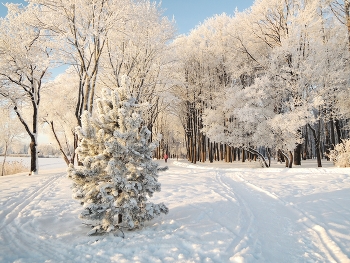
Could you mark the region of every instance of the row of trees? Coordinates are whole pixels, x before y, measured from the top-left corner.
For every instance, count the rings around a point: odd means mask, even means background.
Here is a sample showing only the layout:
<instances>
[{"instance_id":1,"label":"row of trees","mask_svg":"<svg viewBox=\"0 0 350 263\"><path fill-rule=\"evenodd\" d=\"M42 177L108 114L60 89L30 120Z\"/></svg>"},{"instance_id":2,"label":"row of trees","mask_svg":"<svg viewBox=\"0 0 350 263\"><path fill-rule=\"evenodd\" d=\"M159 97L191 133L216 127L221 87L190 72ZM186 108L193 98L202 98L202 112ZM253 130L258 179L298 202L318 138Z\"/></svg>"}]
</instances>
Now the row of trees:
<instances>
[{"instance_id":1,"label":"row of trees","mask_svg":"<svg viewBox=\"0 0 350 263\"><path fill-rule=\"evenodd\" d=\"M33 0L24 8L14 5L8 5L9 15L0 22L0 92L5 102L9 104L30 137L31 165L30 171L34 174L38 172L38 145L37 140L39 124L43 123L51 133L69 167L68 174L73 181L73 195L84 206L80 216L91 228L90 235L109 232L119 234L125 228L130 230L142 227L144 223L163 213L168 213L168 209L163 203L155 204L148 201L148 197L161 190L161 186L157 179L160 168L153 160L152 155L157 143L151 143L153 124L165 103L159 93L164 89L164 68L166 64L167 43L173 34L173 25L166 19L161 17L158 5L148 1L118 0L98 0L94 1L76 0ZM68 65L67 71L55 79L49 81L49 72L58 65Z\"/></svg>"},{"instance_id":2,"label":"row of trees","mask_svg":"<svg viewBox=\"0 0 350 263\"><path fill-rule=\"evenodd\" d=\"M211 162L217 156L226 160L238 159L237 148L241 150L242 160L249 153L260 157L264 166L268 166L261 153L265 153L269 158L273 152L291 168L293 162L300 165L301 158L316 157L320 167L322 154L327 153L343 139L349 137L349 65L350 32L349 13L349 2L314 0L310 1L286 0L259 0L247 11L230 16L224 14L213 17L207 20L188 35L177 38L173 44L178 62L173 64L177 69L174 74L173 93L177 98L182 112L178 112L186 132L188 155L190 162L205 161L208 156Z\"/></svg>"},{"instance_id":3,"label":"row of trees","mask_svg":"<svg viewBox=\"0 0 350 263\"><path fill-rule=\"evenodd\" d=\"M140 103L146 101L152 106L145 114L147 125L151 130L157 116L164 106L163 98L159 94L164 86L162 80L164 76L163 68L167 63L164 54L168 52L167 44L174 34L173 24L161 15L159 5L146 1L120 0L116 1L104 0L91 1L79 0L73 2L66 0L51 1L47 0L32 0L25 7L7 3L8 15L0 21L0 92L4 103L10 103L31 141L31 173L38 173L38 144L37 139L39 126L43 121L55 140L67 164L75 162L76 150L79 139L75 133L75 126L81 126L81 115L83 111L93 112L95 98L99 96L102 87L118 87L122 75L128 76L131 83L132 94ZM54 68L64 66L69 69L53 81L50 73Z\"/></svg>"},{"instance_id":4,"label":"row of trees","mask_svg":"<svg viewBox=\"0 0 350 263\"><path fill-rule=\"evenodd\" d=\"M174 23L163 17L159 5L145 0L98 0L92 3L84 0L69 1L65 0L32 0L24 7L8 3L8 16L0 21L0 93L2 97L2 105L9 104L31 140L30 146L32 159L31 172L37 173L37 137L40 124L51 134L67 164L76 162L76 150L79 139L75 133L75 126L81 126L81 115L84 110L96 115L94 99L101 97L101 89L120 87L121 76L128 76L131 95L140 103L147 102L150 106L144 113L144 121L151 133L150 141L159 133L164 134L160 146L154 153L158 159L166 152L172 156L186 156L192 162L202 161L250 159L277 156L289 166L300 163L300 159L317 157L319 167L322 156L343 139L349 137L349 66L350 34L349 1L325 0L259 0L249 9L231 16L224 14L210 18L196 28L188 35L182 35L174 39ZM53 79L51 73L56 67L67 68L64 73Z\"/></svg>"}]
</instances>

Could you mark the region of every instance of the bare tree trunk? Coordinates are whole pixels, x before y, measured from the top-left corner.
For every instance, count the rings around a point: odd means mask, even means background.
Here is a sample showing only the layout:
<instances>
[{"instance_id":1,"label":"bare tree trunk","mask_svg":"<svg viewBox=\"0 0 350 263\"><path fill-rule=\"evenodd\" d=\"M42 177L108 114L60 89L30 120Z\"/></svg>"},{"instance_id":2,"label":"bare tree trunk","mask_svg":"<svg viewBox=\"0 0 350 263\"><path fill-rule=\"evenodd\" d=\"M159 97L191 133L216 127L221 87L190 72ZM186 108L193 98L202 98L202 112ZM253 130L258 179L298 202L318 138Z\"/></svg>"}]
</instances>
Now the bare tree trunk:
<instances>
[{"instance_id":1,"label":"bare tree trunk","mask_svg":"<svg viewBox=\"0 0 350 263\"><path fill-rule=\"evenodd\" d=\"M342 139L341 131L340 122L337 118L335 121L335 125L338 139L337 144L339 144L343 138Z\"/></svg>"},{"instance_id":2,"label":"bare tree trunk","mask_svg":"<svg viewBox=\"0 0 350 263\"><path fill-rule=\"evenodd\" d=\"M229 162L232 163L232 151L231 146L228 145L227 149L228 159Z\"/></svg>"},{"instance_id":3,"label":"bare tree trunk","mask_svg":"<svg viewBox=\"0 0 350 263\"><path fill-rule=\"evenodd\" d=\"M324 123L325 140L324 145L323 143L324 147L324 149L327 162L328 161L330 160L328 156L328 155L330 152L330 144L331 146L330 139L330 135L328 127L328 123Z\"/></svg>"},{"instance_id":4,"label":"bare tree trunk","mask_svg":"<svg viewBox=\"0 0 350 263\"><path fill-rule=\"evenodd\" d=\"M319 119L318 129L316 133L316 129L312 128L310 124L308 124L309 127L313 134L314 138L316 154L318 167L322 167L321 159L320 144L320 121Z\"/></svg>"},{"instance_id":5,"label":"bare tree trunk","mask_svg":"<svg viewBox=\"0 0 350 263\"><path fill-rule=\"evenodd\" d=\"M248 148L247 150L252 153L256 156L259 156L259 158L261 162L266 168L270 166L266 163L266 161L264 157L261 153L256 150L252 148Z\"/></svg>"},{"instance_id":6,"label":"bare tree trunk","mask_svg":"<svg viewBox=\"0 0 350 263\"><path fill-rule=\"evenodd\" d=\"M329 122L330 126L330 140L331 146L330 144L330 149L333 150L335 145L335 138L334 125L333 118L331 118Z\"/></svg>"},{"instance_id":7,"label":"bare tree trunk","mask_svg":"<svg viewBox=\"0 0 350 263\"><path fill-rule=\"evenodd\" d=\"M279 153L284 157L285 163L285 167L290 168L290 162L291 162L293 161L288 159L290 158L281 150L279 150Z\"/></svg>"},{"instance_id":8,"label":"bare tree trunk","mask_svg":"<svg viewBox=\"0 0 350 263\"><path fill-rule=\"evenodd\" d=\"M287 167L292 168L293 163L292 159L293 161L293 154L290 150L289 153L289 166Z\"/></svg>"},{"instance_id":9,"label":"bare tree trunk","mask_svg":"<svg viewBox=\"0 0 350 263\"><path fill-rule=\"evenodd\" d=\"M268 160L268 167L271 167L271 153L270 148L268 148L266 149Z\"/></svg>"},{"instance_id":10,"label":"bare tree trunk","mask_svg":"<svg viewBox=\"0 0 350 263\"><path fill-rule=\"evenodd\" d=\"M301 165L301 151L302 145L300 144L298 144L295 149L294 152L294 165Z\"/></svg>"},{"instance_id":11,"label":"bare tree trunk","mask_svg":"<svg viewBox=\"0 0 350 263\"><path fill-rule=\"evenodd\" d=\"M210 142L209 144L209 138L208 141L208 146L210 147L209 150L209 159L210 163L213 163L214 157L214 155L213 142Z\"/></svg>"},{"instance_id":12,"label":"bare tree trunk","mask_svg":"<svg viewBox=\"0 0 350 263\"><path fill-rule=\"evenodd\" d=\"M231 159L231 151L230 146L226 144L225 147L225 162L232 162Z\"/></svg>"},{"instance_id":13,"label":"bare tree trunk","mask_svg":"<svg viewBox=\"0 0 350 263\"><path fill-rule=\"evenodd\" d=\"M309 127L305 126L305 130L304 143L303 160L307 160L305 159L309 158L308 149L308 139L309 141L308 134L308 128Z\"/></svg>"},{"instance_id":14,"label":"bare tree trunk","mask_svg":"<svg viewBox=\"0 0 350 263\"><path fill-rule=\"evenodd\" d=\"M64 161L66 162L67 166L71 163L70 162L68 158L68 157L63 149L63 148L60 141L57 136L54 126L54 122L52 120L49 124L51 128L51 130L59 147L60 152L62 153Z\"/></svg>"},{"instance_id":15,"label":"bare tree trunk","mask_svg":"<svg viewBox=\"0 0 350 263\"><path fill-rule=\"evenodd\" d=\"M244 162L246 161L246 153L245 149L242 149L242 159L241 157L243 163Z\"/></svg>"},{"instance_id":16,"label":"bare tree trunk","mask_svg":"<svg viewBox=\"0 0 350 263\"><path fill-rule=\"evenodd\" d=\"M36 140L32 140L30 143L29 148L30 148L31 162L30 170L32 174L36 174L37 172L37 162L38 156L37 145Z\"/></svg>"},{"instance_id":17,"label":"bare tree trunk","mask_svg":"<svg viewBox=\"0 0 350 263\"><path fill-rule=\"evenodd\" d=\"M202 147L201 157L203 164L206 160L206 136L203 134L201 134L202 142L202 144L201 149Z\"/></svg>"},{"instance_id":18,"label":"bare tree trunk","mask_svg":"<svg viewBox=\"0 0 350 263\"><path fill-rule=\"evenodd\" d=\"M5 165L7 156L8 148L8 143L9 145L8 141L5 142L4 157L2 165L2 172L1 176L4 176L5 174Z\"/></svg>"},{"instance_id":19,"label":"bare tree trunk","mask_svg":"<svg viewBox=\"0 0 350 263\"><path fill-rule=\"evenodd\" d=\"M346 23L348 35L348 48L350 52L350 1L348 0L344 0L344 4Z\"/></svg>"},{"instance_id":20,"label":"bare tree trunk","mask_svg":"<svg viewBox=\"0 0 350 263\"><path fill-rule=\"evenodd\" d=\"M216 160L219 161L220 161L220 154L219 143L215 143L216 153Z\"/></svg>"},{"instance_id":21,"label":"bare tree trunk","mask_svg":"<svg viewBox=\"0 0 350 263\"><path fill-rule=\"evenodd\" d=\"M221 161L224 160L224 150L223 149L224 147L222 143L220 143L220 159Z\"/></svg>"},{"instance_id":22,"label":"bare tree trunk","mask_svg":"<svg viewBox=\"0 0 350 263\"><path fill-rule=\"evenodd\" d=\"M278 162L282 162L281 163L285 162L286 156L282 151L282 150L279 149L277 152L277 156Z\"/></svg>"},{"instance_id":23,"label":"bare tree trunk","mask_svg":"<svg viewBox=\"0 0 350 263\"><path fill-rule=\"evenodd\" d=\"M15 105L14 110L20 121L24 126L27 132L31 139L30 146L30 153L31 161L30 174L37 174L38 172L38 162L37 141L37 124L38 126L37 118L38 114L37 109L38 111L38 106L34 101L32 102L33 106L33 121L32 125L33 129L33 132L31 132L27 124L23 118Z\"/></svg>"}]
</instances>

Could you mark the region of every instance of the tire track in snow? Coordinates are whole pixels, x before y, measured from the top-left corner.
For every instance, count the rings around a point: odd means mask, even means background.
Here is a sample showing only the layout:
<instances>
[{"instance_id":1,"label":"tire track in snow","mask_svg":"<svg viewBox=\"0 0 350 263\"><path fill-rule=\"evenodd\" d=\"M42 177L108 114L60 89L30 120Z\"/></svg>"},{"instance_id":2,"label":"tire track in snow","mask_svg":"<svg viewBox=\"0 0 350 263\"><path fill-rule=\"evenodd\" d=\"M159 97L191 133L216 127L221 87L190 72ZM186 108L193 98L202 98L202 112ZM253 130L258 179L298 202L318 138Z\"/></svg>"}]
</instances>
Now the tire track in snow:
<instances>
[{"instance_id":1,"label":"tire track in snow","mask_svg":"<svg viewBox=\"0 0 350 263\"><path fill-rule=\"evenodd\" d=\"M225 252L228 260L241 252L247 248L246 246L249 239L249 243L253 242L255 246L253 252L260 251L259 242L256 237L253 236L255 231L253 227L254 217L253 213L245 202L243 198L236 193L234 193L232 188L228 184L223 181L221 173L220 174L217 170L216 175L216 180L220 185L224 187L225 191L224 194L217 192L222 196L237 202L239 203L240 211L240 226L239 224L240 229L238 233L236 233L237 237L230 243ZM248 221L246 220L248 217ZM232 256L232 252L234 253Z\"/></svg>"},{"instance_id":2,"label":"tire track in snow","mask_svg":"<svg viewBox=\"0 0 350 263\"><path fill-rule=\"evenodd\" d=\"M55 243L55 247L52 247L52 243L51 236L46 236L46 233L40 233L40 229L35 228L35 223L31 223L24 227L18 219L21 217L21 213L40 203L44 199L44 196L48 196L51 192L55 191L54 186L58 184L60 179L65 177L66 173L60 173L52 176L42 184L26 195L22 195L12 202L14 209L8 208L3 217L4 221L1 227L2 238L1 243L6 244L6 248L12 251L12 256L16 255L21 262L33 262L39 258L44 261L47 260L55 262L76 262L76 259L71 258L70 256L77 256L74 251L74 247L69 246L58 240ZM101 255L91 255L90 261L98 262L103 261L108 262L110 261L109 257ZM78 249L84 254L82 257L89 254L90 251L82 246ZM6 255L2 255L3 258L6 262ZM13 210L6 214L6 212L10 210ZM78 261L82 261L81 257ZM13 260L13 258L7 260Z\"/></svg>"},{"instance_id":3,"label":"tire track in snow","mask_svg":"<svg viewBox=\"0 0 350 263\"><path fill-rule=\"evenodd\" d=\"M320 250L326 254L328 261L341 263L344 262L350 262L349 258L341 249L334 240L329 234L328 231L317 222L306 212L302 210L293 203L289 203L279 197L275 194L246 180L240 175L235 175L243 182L248 186L269 196L275 199L280 203L291 208L304 217L303 218L302 222L308 229L316 234L319 240Z\"/></svg>"},{"instance_id":4,"label":"tire track in snow","mask_svg":"<svg viewBox=\"0 0 350 263\"><path fill-rule=\"evenodd\" d=\"M25 195L22 195L15 199L9 208L5 209L2 214L3 215L1 219L2 223L0 227L0 231L7 225L12 222L15 218L17 218L23 209L42 193L51 185L57 180L64 175L65 175L65 173L62 173L49 177L40 187L36 188L31 192ZM12 207L15 206L14 208Z\"/></svg>"},{"instance_id":5,"label":"tire track in snow","mask_svg":"<svg viewBox=\"0 0 350 263\"><path fill-rule=\"evenodd\" d=\"M12 253L15 255L25 255L38 254L39 252L38 248L40 248L40 253L46 257L52 257L55 252L49 247L42 248L37 242L38 237L34 234L29 232L23 227L16 222L16 219L20 217L20 215L26 208L28 206L36 200L40 201L42 196L47 190L51 186L60 178L66 174L64 173L60 173L55 175L51 176L41 185L37 187L32 191L27 194L21 195L17 198L13 200L9 208L4 211L2 219L3 222L0 229L3 234L3 238L4 242L8 248L18 253Z\"/></svg>"}]
</instances>

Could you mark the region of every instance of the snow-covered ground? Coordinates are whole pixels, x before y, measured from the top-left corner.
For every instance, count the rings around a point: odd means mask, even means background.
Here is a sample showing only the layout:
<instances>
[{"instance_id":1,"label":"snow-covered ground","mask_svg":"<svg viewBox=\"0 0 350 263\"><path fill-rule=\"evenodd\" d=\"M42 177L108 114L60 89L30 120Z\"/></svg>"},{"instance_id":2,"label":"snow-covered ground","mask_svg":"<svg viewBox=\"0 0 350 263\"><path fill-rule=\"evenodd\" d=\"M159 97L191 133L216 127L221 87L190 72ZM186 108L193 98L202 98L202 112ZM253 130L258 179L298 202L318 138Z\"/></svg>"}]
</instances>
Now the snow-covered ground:
<instances>
[{"instance_id":1,"label":"snow-covered ground","mask_svg":"<svg viewBox=\"0 0 350 263\"><path fill-rule=\"evenodd\" d=\"M165 202L170 210L169 214L159 217L148 224L144 229L132 232L126 231L125 238L110 236L85 236L89 229L77 218L81 210L80 204L71 198L70 181L66 176L64 162L59 159L40 159L40 175L29 176L25 173L0 178L0 262L253 262L350 262L350 169L335 168L329 163L324 162L324 168L316 168L316 163L305 163L300 167L289 169L277 164L268 169L259 168L258 163L211 164L207 163L194 165L182 160L168 162L169 170L160 174L159 178L163 189L151 199L154 203Z\"/></svg>"}]
</instances>

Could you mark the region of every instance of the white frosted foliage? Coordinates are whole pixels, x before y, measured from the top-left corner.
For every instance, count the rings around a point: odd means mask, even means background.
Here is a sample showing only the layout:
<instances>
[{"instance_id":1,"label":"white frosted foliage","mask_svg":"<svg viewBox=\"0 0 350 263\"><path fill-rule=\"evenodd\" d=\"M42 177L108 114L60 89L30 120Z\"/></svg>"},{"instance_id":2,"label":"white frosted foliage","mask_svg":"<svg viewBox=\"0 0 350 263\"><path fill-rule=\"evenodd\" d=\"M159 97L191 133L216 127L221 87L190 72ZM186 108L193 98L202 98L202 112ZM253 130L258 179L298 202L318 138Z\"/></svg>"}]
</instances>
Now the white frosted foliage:
<instances>
[{"instance_id":1,"label":"white frosted foliage","mask_svg":"<svg viewBox=\"0 0 350 263\"><path fill-rule=\"evenodd\" d=\"M75 167L69 167L68 174L73 180L73 197L81 201L84 208L80 216L85 222L94 227L88 234L96 234L114 231L122 228L133 229L142 227L144 223L163 213L168 213L168 208L163 204L154 204L148 201L148 197L161 190L161 186L157 179L158 175L158 165L152 159L152 153L157 143L149 143L150 131L143 124L141 111L147 105L139 104L128 94L127 86L112 90L105 90L101 99L97 101L97 115L92 117L87 111L82 114L82 127L78 127L77 131L80 141L77 151L79 158L83 165ZM124 81L124 86L129 82Z\"/></svg>"},{"instance_id":2,"label":"white frosted foliage","mask_svg":"<svg viewBox=\"0 0 350 263\"><path fill-rule=\"evenodd\" d=\"M350 139L345 139L339 144L335 145L334 150L331 150L328 156L335 164L338 167L350 167Z\"/></svg>"}]
</instances>

